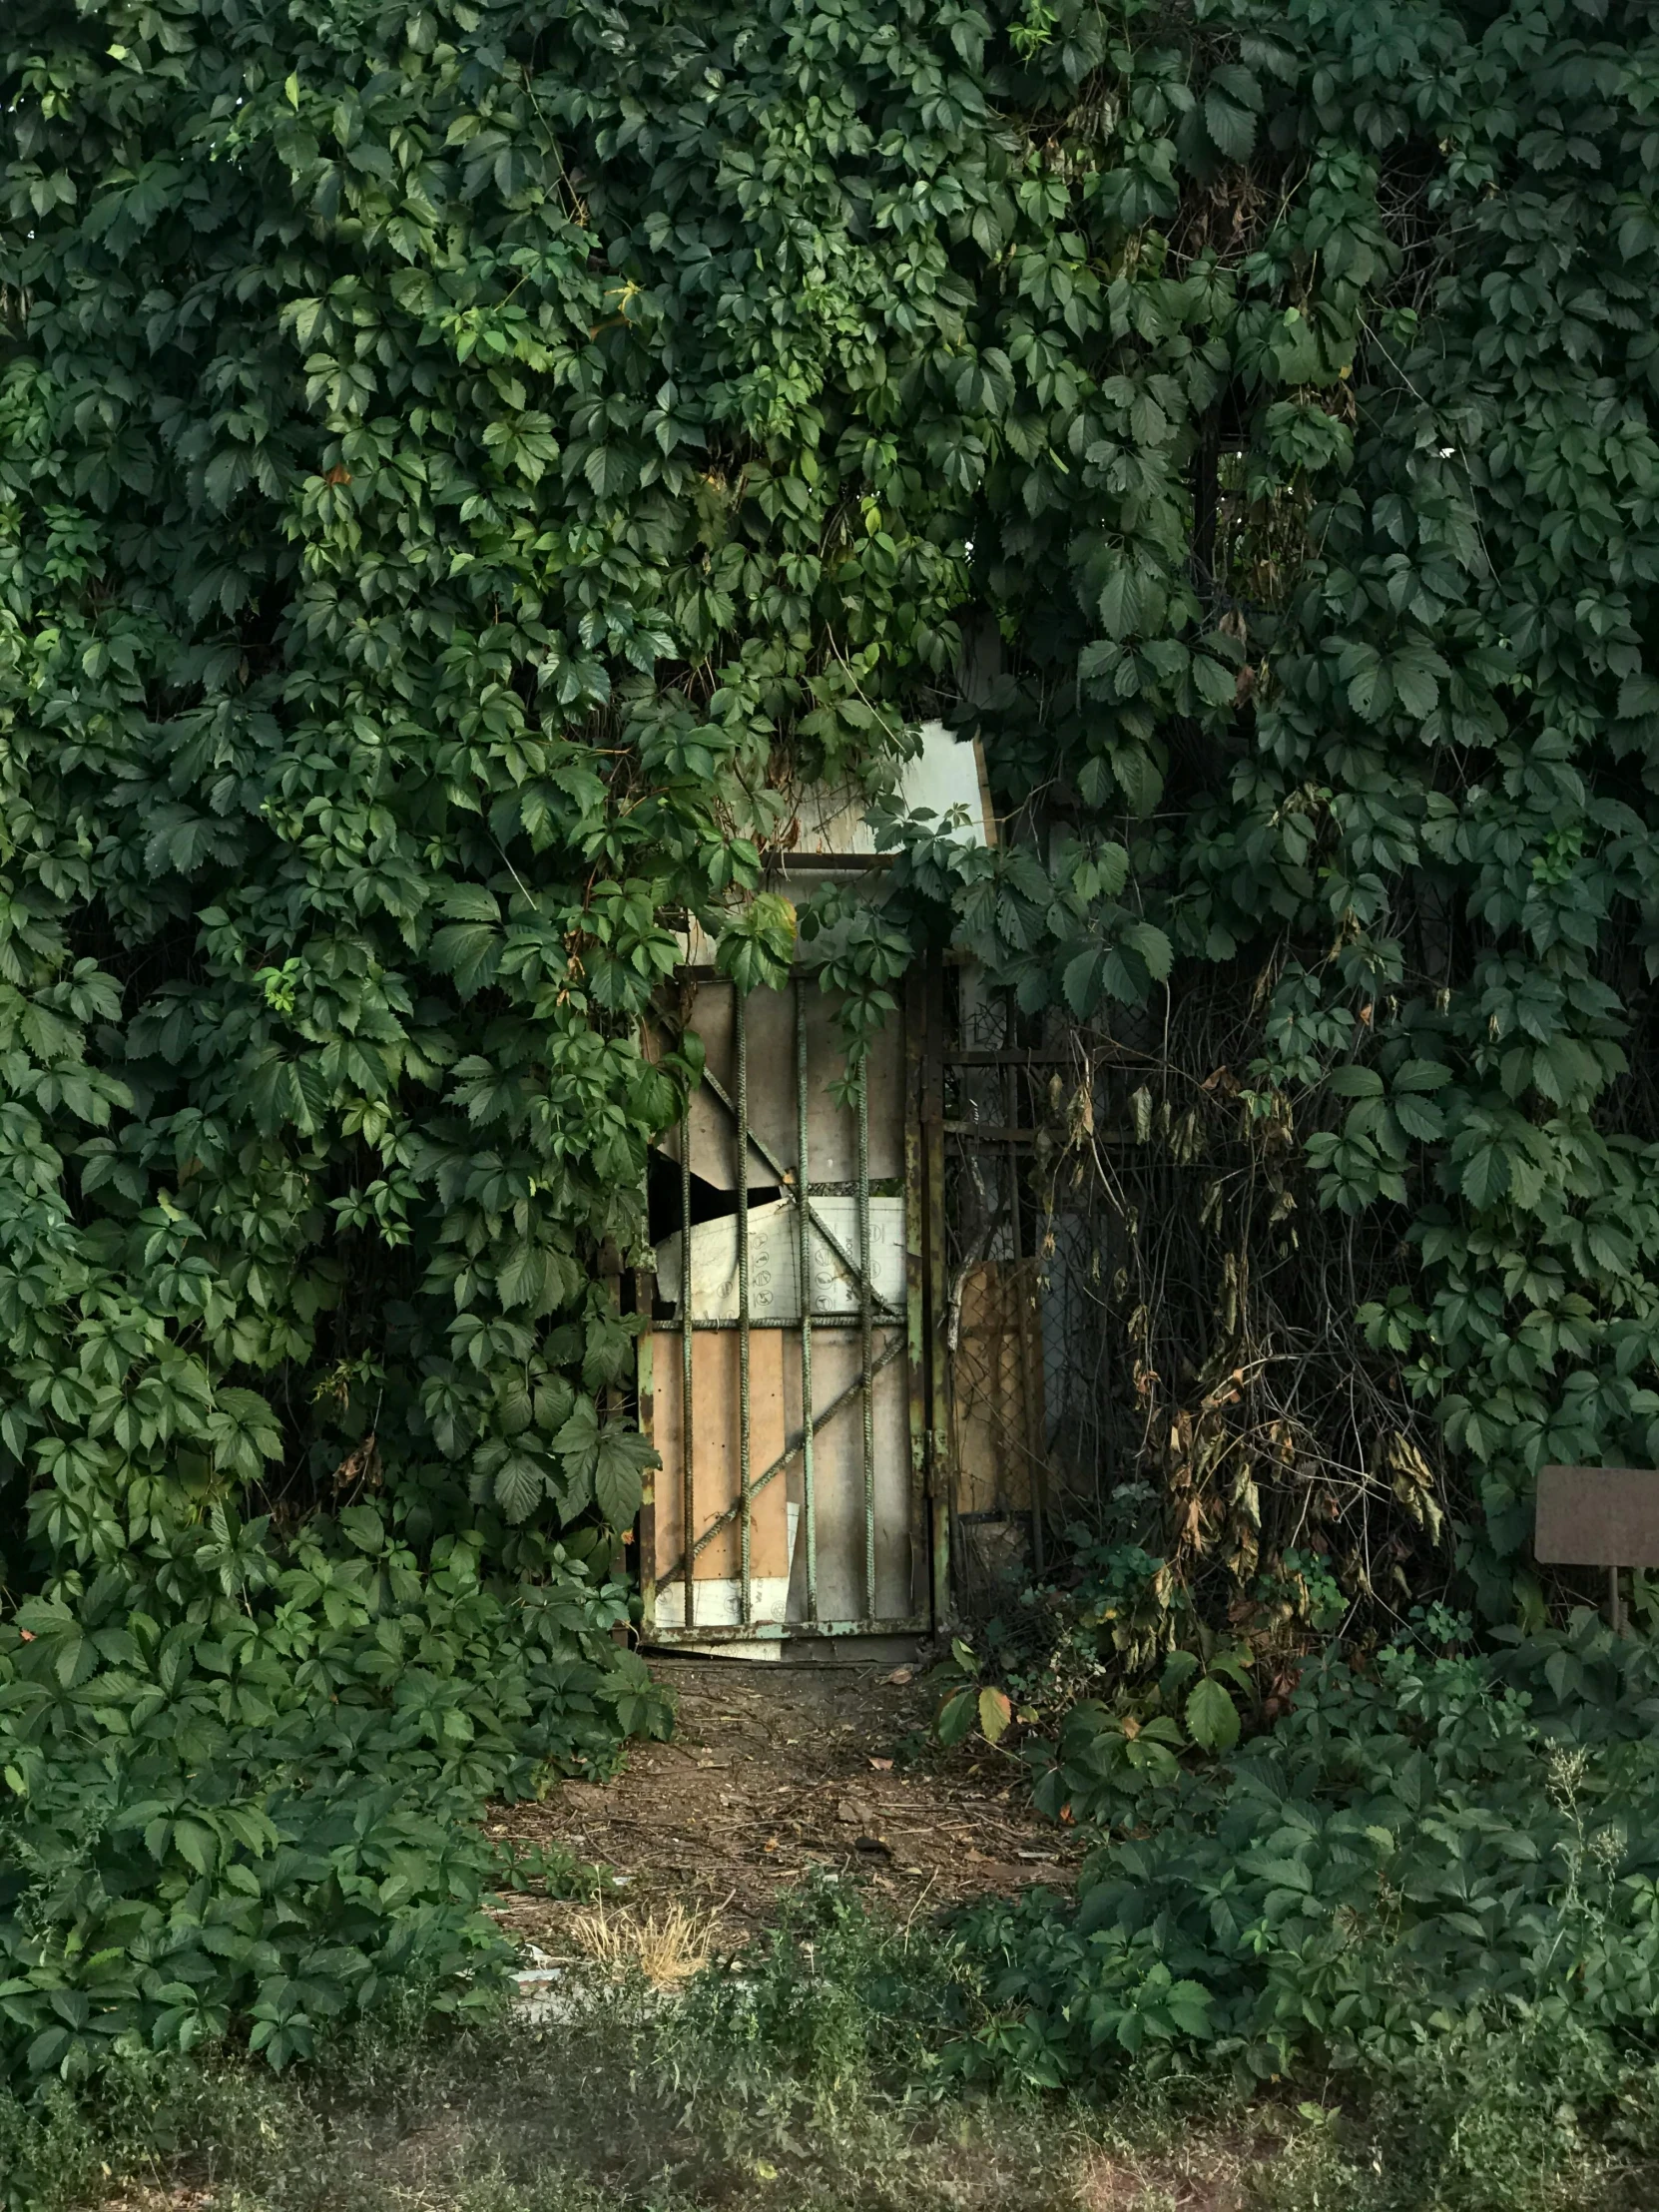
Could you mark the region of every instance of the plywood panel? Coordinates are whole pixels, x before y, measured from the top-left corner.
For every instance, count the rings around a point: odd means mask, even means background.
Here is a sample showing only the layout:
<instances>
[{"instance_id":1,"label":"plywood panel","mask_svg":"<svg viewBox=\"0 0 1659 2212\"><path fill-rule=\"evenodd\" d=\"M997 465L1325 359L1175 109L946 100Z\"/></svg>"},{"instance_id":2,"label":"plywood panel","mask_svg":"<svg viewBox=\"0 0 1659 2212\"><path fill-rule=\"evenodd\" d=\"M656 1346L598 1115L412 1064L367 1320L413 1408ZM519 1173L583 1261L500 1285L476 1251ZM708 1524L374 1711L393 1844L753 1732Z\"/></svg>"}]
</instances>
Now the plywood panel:
<instances>
[{"instance_id":1,"label":"plywood panel","mask_svg":"<svg viewBox=\"0 0 1659 2212\"><path fill-rule=\"evenodd\" d=\"M707 1069L732 1103L731 1112L708 1086L701 1087L690 1102L691 1165L697 1175L720 1189L735 1190L738 1182L736 1106L738 1087L734 986L721 980L696 984L689 1026L703 1043ZM792 1010L786 993L752 992L746 1006L751 1128L788 1171L794 1160L793 1116L795 1053ZM777 1185L780 1173L751 1141L748 1172L751 1188ZM677 1162L681 1155L681 1130L678 1125L662 1139L661 1150ZM780 1103L780 1072L784 1069L787 1031L788 1098Z\"/></svg>"},{"instance_id":2,"label":"plywood panel","mask_svg":"<svg viewBox=\"0 0 1659 2212\"><path fill-rule=\"evenodd\" d=\"M693 1367L694 1505L696 1534L702 1535L739 1497L741 1487L740 1349L737 1332L707 1332L695 1337ZM655 1552L647 1566L658 1584L657 1619L666 1626L685 1620L678 1565L683 1549L682 1344L666 1333L655 1341L653 1441L664 1463L656 1483ZM752 1618L775 1621L785 1618L790 1574L790 1519L786 1482L780 1474L753 1500L751 1512ZM784 1452L786 1439L783 1332L755 1332L751 1339L751 1479L759 1475ZM707 1625L740 1618L741 1540L736 1517L695 1559L696 1619Z\"/></svg>"},{"instance_id":3,"label":"plywood panel","mask_svg":"<svg viewBox=\"0 0 1659 2212\"><path fill-rule=\"evenodd\" d=\"M790 1175L798 1167L798 1063L793 992L751 992L746 1005L751 1187L775 1186L780 1174L761 1150L762 1144ZM856 1117L852 1107L837 1103L829 1087L844 1074L844 1051L836 1018L837 998L809 981L804 989L808 1046L809 1169L813 1183L852 1183L857 1175ZM876 1181L900 1178L904 1171L904 1080L902 1024L896 1015L872 1041L867 1064L870 1177ZM733 985L717 980L697 985L689 1025L704 1043L708 1069L736 1107L737 1063ZM704 1088L693 1098L690 1117L693 1172L720 1189L737 1188L736 1122L711 1089ZM660 1148L669 1158L680 1159L681 1136L678 1126L664 1136Z\"/></svg>"},{"instance_id":4,"label":"plywood panel","mask_svg":"<svg viewBox=\"0 0 1659 2212\"><path fill-rule=\"evenodd\" d=\"M817 1496L819 1612L824 1619L851 1620L865 1617L864 1561L863 1421L860 1395L854 1387L846 1403L830 1416L815 1438L815 1491ZM902 1351L874 1378L871 1385L876 1543L875 1610L880 1618L903 1618L920 1604L920 1591L912 1587L912 1558L907 1369ZM860 1368L859 1333L815 1331L813 1344L814 1403L822 1416L848 1385L856 1382ZM788 1356L792 1402L800 1403L800 1345L792 1339ZM874 1360L899 1341L900 1333L890 1328L872 1331ZM798 1599L802 1586L802 1563L798 1553L796 1578Z\"/></svg>"}]
</instances>

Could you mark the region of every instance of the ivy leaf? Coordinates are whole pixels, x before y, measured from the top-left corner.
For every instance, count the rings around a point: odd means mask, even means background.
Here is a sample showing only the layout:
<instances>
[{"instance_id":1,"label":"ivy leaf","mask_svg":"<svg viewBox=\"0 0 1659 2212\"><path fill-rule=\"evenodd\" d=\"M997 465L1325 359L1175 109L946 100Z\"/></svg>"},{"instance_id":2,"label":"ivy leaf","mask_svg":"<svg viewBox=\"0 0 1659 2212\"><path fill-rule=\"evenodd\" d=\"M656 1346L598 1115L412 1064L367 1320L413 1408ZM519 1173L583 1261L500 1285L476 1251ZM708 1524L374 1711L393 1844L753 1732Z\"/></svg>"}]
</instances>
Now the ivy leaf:
<instances>
[{"instance_id":1,"label":"ivy leaf","mask_svg":"<svg viewBox=\"0 0 1659 2212\"><path fill-rule=\"evenodd\" d=\"M972 1685L966 1685L950 1693L941 1704L934 1723L935 1733L942 1746L949 1748L962 1742L972 1729L978 1716L978 1693Z\"/></svg>"},{"instance_id":2,"label":"ivy leaf","mask_svg":"<svg viewBox=\"0 0 1659 2212\"><path fill-rule=\"evenodd\" d=\"M593 1501L594 1479L599 1460L600 1426L597 1410L591 1398L579 1395L574 1409L553 1437L553 1447L560 1459L563 1477L560 1487L560 1504L564 1519L571 1520Z\"/></svg>"},{"instance_id":3,"label":"ivy leaf","mask_svg":"<svg viewBox=\"0 0 1659 2212\"><path fill-rule=\"evenodd\" d=\"M1232 1696L1223 1684L1211 1675L1195 1685L1188 1697L1185 1711L1188 1730L1195 1742L1212 1753L1225 1753L1238 1743L1241 1732L1240 1717Z\"/></svg>"},{"instance_id":4,"label":"ivy leaf","mask_svg":"<svg viewBox=\"0 0 1659 2212\"><path fill-rule=\"evenodd\" d=\"M1255 117L1250 111L1213 86L1206 94L1203 101L1205 124L1212 142L1226 160L1242 163L1250 154L1255 138Z\"/></svg>"},{"instance_id":5,"label":"ivy leaf","mask_svg":"<svg viewBox=\"0 0 1659 2212\"><path fill-rule=\"evenodd\" d=\"M594 492L601 498L614 499L631 490L638 477L638 466L631 456L620 448L605 446L591 448L583 462L584 473Z\"/></svg>"},{"instance_id":6,"label":"ivy leaf","mask_svg":"<svg viewBox=\"0 0 1659 2212\"><path fill-rule=\"evenodd\" d=\"M992 1745L998 1743L1011 1723L1012 1715L1011 1702L1006 1693L992 1686L985 1686L978 1691L976 1713L981 1731Z\"/></svg>"},{"instance_id":7,"label":"ivy leaf","mask_svg":"<svg viewBox=\"0 0 1659 2212\"><path fill-rule=\"evenodd\" d=\"M591 1316L587 1324L584 1346L582 1376L584 1386L591 1391L621 1382L630 1370L634 1359L635 1331L607 1313Z\"/></svg>"},{"instance_id":8,"label":"ivy leaf","mask_svg":"<svg viewBox=\"0 0 1659 2212\"><path fill-rule=\"evenodd\" d=\"M1430 716L1438 700L1440 678L1450 673L1439 656L1419 649L1395 654L1388 663L1388 673L1399 704L1406 714L1419 721Z\"/></svg>"},{"instance_id":9,"label":"ivy leaf","mask_svg":"<svg viewBox=\"0 0 1659 2212\"><path fill-rule=\"evenodd\" d=\"M618 1422L608 1422L600 1434L595 1455L593 1479L595 1501L603 1521L615 1530L630 1527L640 1510L645 1472L661 1463L657 1455L639 1432Z\"/></svg>"},{"instance_id":10,"label":"ivy leaf","mask_svg":"<svg viewBox=\"0 0 1659 2212\"><path fill-rule=\"evenodd\" d=\"M546 1478L542 1463L527 1451L514 1451L505 1456L493 1475L493 1492L495 1501L507 1522L515 1525L526 1521L541 1501L546 1489Z\"/></svg>"},{"instance_id":11,"label":"ivy leaf","mask_svg":"<svg viewBox=\"0 0 1659 2212\"><path fill-rule=\"evenodd\" d=\"M1445 1116L1439 1108L1420 1096L1396 1091L1390 1101L1392 1114L1400 1127L1408 1135L1422 1142L1433 1142L1445 1133Z\"/></svg>"},{"instance_id":12,"label":"ivy leaf","mask_svg":"<svg viewBox=\"0 0 1659 2212\"><path fill-rule=\"evenodd\" d=\"M1374 723L1380 721L1393 702L1394 688L1389 672L1374 648L1366 647L1356 655L1360 665L1348 682L1347 693L1349 704L1362 719Z\"/></svg>"},{"instance_id":13,"label":"ivy leaf","mask_svg":"<svg viewBox=\"0 0 1659 2212\"><path fill-rule=\"evenodd\" d=\"M1209 655L1195 653L1192 663L1192 677L1195 688L1205 704L1217 707L1232 707L1238 694L1239 677L1233 668Z\"/></svg>"},{"instance_id":14,"label":"ivy leaf","mask_svg":"<svg viewBox=\"0 0 1659 2212\"><path fill-rule=\"evenodd\" d=\"M527 1240L519 1240L510 1246L496 1264L495 1277L496 1295L505 1311L524 1304L540 1294L543 1272L541 1251Z\"/></svg>"},{"instance_id":15,"label":"ivy leaf","mask_svg":"<svg viewBox=\"0 0 1659 2212\"><path fill-rule=\"evenodd\" d=\"M497 922L501 919L499 900L487 887L477 883L461 883L448 886L440 900L440 910L448 921Z\"/></svg>"},{"instance_id":16,"label":"ivy leaf","mask_svg":"<svg viewBox=\"0 0 1659 2212\"><path fill-rule=\"evenodd\" d=\"M1129 558L1118 555L1099 597L1099 613L1107 635L1118 640L1132 633L1140 623L1142 601L1139 581Z\"/></svg>"},{"instance_id":17,"label":"ivy leaf","mask_svg":"<svg viewBox=\"0 0 1659 2212\"><path fill-rule=\"evenodd\" d=\"M1064 999L1071 1012L1080 1018L1093 1010L1101 998L1105 953L1100 946L1090 946L1072 957L1064 966L1062 984Z\"/></svg>"},{"instance_id":18,"label":"ivy leaf","mask_svg":"<svg viewBox=\"0 0 1659 2212\"><path fill-rule=\"evenodd\" d=\"M1510 1156L1504 1147L1495 1143L1486 1143L1473 1150L1463 1164L1459 1178L1459 1189L1471 1205L1482 1210L1494 1205L1509 1191L1511 1179Z\"/></svg>"},{"instance_id":19,"label":"ivy leaf","mask_svg":"<svg viewBox=\"0 0 1659 2212\"><path fill-rule=\"evenodd\" d=\"M505 942L502 931L484 923L462 923L444 927L434 935L430 954L436 968L453 976L463 996L471 997L495 980Z\"/></svg>"},{"instance_id":20,"label":"ivy leaf","mask_svg":"<svg viewBox=\"0 0 1659 2212\"><path fill-rule=\"evenodd\" d=\"M1167 980L1171 970L1173 955L1171 943L1164 931L1150 923L1136 921L1123 931L1123 942L1140 956L1152 981L1161 983Z\"/></svg>"},{"instance_id":21,"label":"ivy leaf","mask_svg":"<svg viewBox=\"0 0 1659 2212\"><path fill-rule=\"evenodd\" d=\"M189 1820L179 1820L173 1827L172 1845L196 1872L204 1876L211 1874L217 1858L217 1841L211 1829L200 1823Z\"/></svg>"}]
</instances>

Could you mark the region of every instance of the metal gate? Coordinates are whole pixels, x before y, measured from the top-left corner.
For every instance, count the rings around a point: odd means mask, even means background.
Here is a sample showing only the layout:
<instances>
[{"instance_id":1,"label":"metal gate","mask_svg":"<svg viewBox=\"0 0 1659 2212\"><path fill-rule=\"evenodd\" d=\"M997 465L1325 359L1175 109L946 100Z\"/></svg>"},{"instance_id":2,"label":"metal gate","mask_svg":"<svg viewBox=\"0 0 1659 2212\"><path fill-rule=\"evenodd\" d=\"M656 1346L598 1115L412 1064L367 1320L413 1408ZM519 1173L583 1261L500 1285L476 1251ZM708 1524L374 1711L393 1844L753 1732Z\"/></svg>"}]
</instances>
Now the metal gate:
<instances>
[{"instance_id":1,"label":"metal gate","mask_svg":"<svg viewBox=\"0 0 1659 2212\"><path fill-rule=\"evenodd\" d=\"M1071 1254L1064 1221L1055 1215L1052 1164L1066 1140L1063 1101L1072 1051L1044 1044L1041 1024L1022 1016L1011 992L987 989L979 972L965 963L950 971L941 1019L942 1257L937 1295L936 1362L945 1380L952 1596L954 1613L967 1620L994 1610L1043 1568L1054 1408L1065 1397L1066 1368L1085 1348L1068 1338Z\"/></svg>"},{"instance_id":2,"label":"metal gate","mask_svg":"<svg viewBox=\"0 0 1659 2212\"><path fill-rule=\"evenodd\" d=\"M849 1080L831 998L802 975L783 990L742 994L722 978L687 979L685 1024L702 1038L707 1071L657 1164L656 1273L638 1279L640 1414L661 1461L641 1519L642 1632L648 1643L776 1649L785 1639L928 1633L942 1593L943 1525L935 1499L926 1321L930 1240L923 1140L925 995L919 981Z\"/></svg>"}]
</instances>

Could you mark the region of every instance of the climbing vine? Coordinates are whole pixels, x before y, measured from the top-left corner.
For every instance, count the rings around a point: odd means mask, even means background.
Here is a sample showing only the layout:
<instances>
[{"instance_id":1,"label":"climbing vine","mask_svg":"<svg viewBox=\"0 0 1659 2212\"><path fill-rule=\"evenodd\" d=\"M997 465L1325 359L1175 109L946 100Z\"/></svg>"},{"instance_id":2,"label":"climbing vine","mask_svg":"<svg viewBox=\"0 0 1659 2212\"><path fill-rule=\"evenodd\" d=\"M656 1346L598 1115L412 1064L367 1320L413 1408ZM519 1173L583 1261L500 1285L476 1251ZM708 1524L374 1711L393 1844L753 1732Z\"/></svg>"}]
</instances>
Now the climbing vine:
<instances>
[{"instance_id":1,"label":"climbing vine","mask_svg":"<svg viewBox=\"0 0 1659 2212\"><path fill-rule=\"evenodd\" d=\"M286 1606L353 1635L349 1696L381 1711L402 1637L445 1671L429 1578L477 1573L507 1610L552 1583L585 1711L655 1726L597 1631L647 1458L617 1399L633 1351L602 1260L638 1249L646 1147L675 1117L692 1060L643 1047L640 1026L695 921L745 987L777 977L798 923L766 872L804 776L886 778L916 719L943 710L979 728L1010 834L990 853L911 824L886 910L829 938L856 1031L929 932L951 931L1030 1012L1109 1020L1220 963L1261 1010L1256 1048L1234 1074L1243 1129L1295 1142L1314 1205L1378 1220L1398 1264L1364 1325L1480 1488L1460 1541L1491 1608L1538 1603L1513 1570L1539 1460L1651 1455L1658 1217L1644 1067L1654 887L1655 354L1659 52L1641 7L1223 0L1190 11L879 0L621 6L602 0L14 0L0 34L0 1512L10 1597L59 1609L7 1628L5 1729L80 1743L98 1817L51 1803L53 1762L7 1766L7 1863L37 1879L49 1830L75 1867L161 1786L99 1753L119 1708L141 1739L187 1645L228 1727L249 1618L268 1699L311 1711L317 1655ZM156 1964L108 2004L85 1981L102 1903L17 1908L19 1990L0 1994L39 2069L87 2064L95 2028L175 2041L300 2010L293 1960L191 2011ZM188 1820L143 1830L178 1933L211 1871L276 1865L273 1813L201 1840ZM68 1991L65 2041L32 2024L44 1988ZM600 1757L587 1723L543 1744L546 1757Z\"/></svg>"},{"instance_id":2,"label":"climbing vine","mask_svg":"<svg viewBox=\"0 0 1659 2212\"><path fill-rule=\"evenodd\" d=\"M1645 11L1614 6L1217 6L1199 10L1191 42L1163 47L1151 16L1133 46L1099 57L1063 11L1026 34L1027 73L1054 101L1055 125L1030 155L1056 229L1043 261L1013 256L995 332L1053 411L1010 405L975 527L974 586L1006 642L1002 671L971 700L1004 802L1043 822L1048 845L974 856L918 841L908 874L1025 1006L1095 1016L1161 989L1183 1005L1218 965L1258 1018L1226 1062L1174 1077L1174 1114L1202 1167L1216 1096L1232 1098L1260 1165L1239 1204L1271 1185L1279 1254L1304 1246L1314 1209L1372 1225L1365 1267L1319 1236L1305 1248L1342 1268L1377 1363L1435 1423L1457 1480L1459 1558L1491 1612L1537 1621L1543 1594L1523 1563L1533 1475L1547 1460L1650 1463L1658 1452L1651 1088L1659 451L1653 438L1658 47Z\"/></svg>"}]
</instances>

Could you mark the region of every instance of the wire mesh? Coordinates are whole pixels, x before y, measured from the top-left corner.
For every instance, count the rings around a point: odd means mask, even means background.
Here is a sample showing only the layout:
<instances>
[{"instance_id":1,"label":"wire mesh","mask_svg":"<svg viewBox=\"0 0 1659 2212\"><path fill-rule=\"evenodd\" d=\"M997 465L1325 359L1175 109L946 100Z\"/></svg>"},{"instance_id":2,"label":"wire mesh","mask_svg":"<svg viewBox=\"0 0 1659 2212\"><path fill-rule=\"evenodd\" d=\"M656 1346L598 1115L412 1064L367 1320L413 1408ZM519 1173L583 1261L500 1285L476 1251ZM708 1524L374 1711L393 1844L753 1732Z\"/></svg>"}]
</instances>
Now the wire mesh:
<instances>
[{"instance_id":1,"label":"wire mesh","mask_svg":"<svg viewBox=\"0 0 1659 2212\"><path fill-rule=\"evenodd\" d=\"M1130 1503L1141 1531L1206 1611L1219 1620L1287 1561L1330 1562L1345 1589L1383 1606L1433 1587L1436 1557L1449 1573L1448 1513L1433 1429L1401 1396L1389 1363L1370 1355L1356 1314L1398 1277L1402 1256L1384 1221L1352 1221L1320 1210L1288 1119L1254 1105L1248 1082L1256 997L1237 977L1219 976L1207 995L1115 1012L1110 1030L1032 1020L966 970L952 977L945 1076L947 1349L956 1491L952 1552L960 1608L968 1617L1042 1562L1045 1539L1069 1523L1121 1530Z\"/></svg>"}]
</instances>

